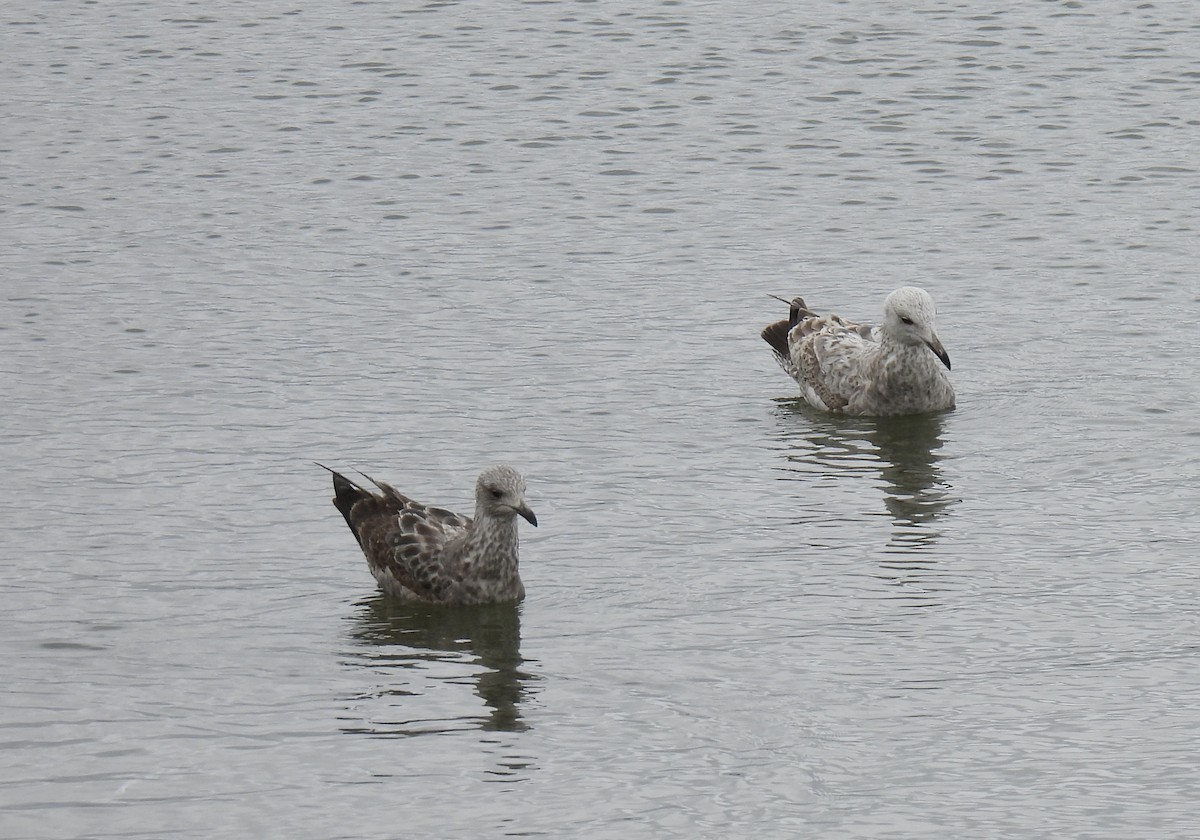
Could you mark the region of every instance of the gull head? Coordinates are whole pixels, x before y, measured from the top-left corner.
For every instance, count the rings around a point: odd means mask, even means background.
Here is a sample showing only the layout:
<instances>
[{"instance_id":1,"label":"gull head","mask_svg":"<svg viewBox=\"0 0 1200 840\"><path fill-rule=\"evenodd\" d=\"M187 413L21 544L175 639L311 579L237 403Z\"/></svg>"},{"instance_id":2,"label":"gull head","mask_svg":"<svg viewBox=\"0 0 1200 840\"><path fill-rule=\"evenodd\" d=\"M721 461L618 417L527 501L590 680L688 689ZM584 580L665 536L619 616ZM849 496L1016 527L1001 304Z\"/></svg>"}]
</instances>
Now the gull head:
<instances>
[{"instance_id":1,"label":"gull head","mask_svg":"<svg viewBox=\"0 0 1200 840\"><path fill-rule=\"evenodd\" d=\"M511 466L498 465L488 468L481 473L476 483L476 505L478 514L499 518L509 518L519 514L532 525L537 526L537 518L524 499L526 487L523 477Z\"/></svg>"},{"instance_id":2,"label":"gull head","mask_svg":"<svg viewBox=\"0 0 1200 840\"><path fill-rule=\"evenodd\" d=\"M926 345L949 370L951 366L950 359L936 333L936 309L933 299L925 290L914 287L902 287L889 294L885 301L885 319L883 327L891 337L900 343L908 345Z\"/></svg>"}]
</instances>

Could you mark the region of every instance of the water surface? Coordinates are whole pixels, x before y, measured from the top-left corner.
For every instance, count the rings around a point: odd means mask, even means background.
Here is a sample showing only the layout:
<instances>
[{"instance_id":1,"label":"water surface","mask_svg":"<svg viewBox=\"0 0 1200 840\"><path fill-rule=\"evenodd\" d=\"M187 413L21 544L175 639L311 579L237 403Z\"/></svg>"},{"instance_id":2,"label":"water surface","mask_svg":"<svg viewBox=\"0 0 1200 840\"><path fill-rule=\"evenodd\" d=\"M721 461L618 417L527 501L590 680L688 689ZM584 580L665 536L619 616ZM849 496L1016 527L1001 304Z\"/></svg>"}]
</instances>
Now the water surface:
<instances>
[{"instance_id":1,"label":"water surface","mask_svg":"<svg viewBox=\"0 0 1200 840\"><path fill-rule=\"evenodd\" d=\"M1200 696L1195 599L1200 462L1195 411L1197 170L1195 16L1173 4L1025 3L993 11L966 4L517 3L161 4L123 0L93 6L41 5L0 15L3 318L0 351L7 410L0 438L9 504L2 520L0 814L4 837L443 838L469 835L571 837L1191 837L1199 814L1194 758ZM427 502L466 509L477 470L507 460L524 471L541 527L523 529L524 605L447 613L381 599L313 461L364 469ZM953 413L887 420L833 418L805 408L756 333L782 313L769 292L869 320L892 288L911 282L934 294L960 400Z\"/></svg>"}]
</instances>

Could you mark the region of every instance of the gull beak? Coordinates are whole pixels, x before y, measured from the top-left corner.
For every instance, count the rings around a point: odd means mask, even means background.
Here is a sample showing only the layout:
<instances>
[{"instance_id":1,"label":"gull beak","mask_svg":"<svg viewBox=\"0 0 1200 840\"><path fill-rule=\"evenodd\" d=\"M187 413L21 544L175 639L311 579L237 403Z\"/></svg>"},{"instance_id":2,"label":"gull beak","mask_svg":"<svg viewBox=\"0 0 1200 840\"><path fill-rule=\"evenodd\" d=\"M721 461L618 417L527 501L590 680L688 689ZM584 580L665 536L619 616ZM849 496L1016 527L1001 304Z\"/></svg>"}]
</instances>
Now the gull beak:
<instances>
[{"instance_id":1,"label":"gull beak","mask_svg":"<svg viewBox=\"0 0 1200 840\"><path fill-rule=\"evenodd\" d=\"M948 370L952 368L950 358L937 336L933 335L931 339L926 342L929 347L941 361L945 365Z\"/></svg>"},{"instance_id":2,"label":"gull beak","mask_svg":"<svg viewBox=\"0 0 1200 840\"><path fill-rule=\"evenodd\" d=\"M520 506L514 508L515 512L528 521L532 526L537 527L538 523L536 516L532 510L523 502Z\"/></svg>"}]
</instances>

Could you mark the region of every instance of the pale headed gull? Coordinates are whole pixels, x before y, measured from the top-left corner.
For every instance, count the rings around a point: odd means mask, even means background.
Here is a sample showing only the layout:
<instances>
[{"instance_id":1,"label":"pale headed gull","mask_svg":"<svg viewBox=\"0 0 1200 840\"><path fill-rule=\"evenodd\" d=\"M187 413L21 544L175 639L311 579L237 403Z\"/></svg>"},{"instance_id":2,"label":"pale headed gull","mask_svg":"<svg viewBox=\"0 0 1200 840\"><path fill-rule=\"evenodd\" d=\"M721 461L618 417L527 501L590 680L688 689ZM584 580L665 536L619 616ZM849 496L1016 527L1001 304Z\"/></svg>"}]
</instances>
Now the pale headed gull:
<instances>
[{"instance_id":1,"label":"pale headed gull","mask_svg":"<svg viewBox=\"0 0 1200 840\"><path fill-rule=\"evenodd\" d=\"M789 319L768 326L761 332L783 369L798 382L806 399L813 407L843 414L879 416L923 413L955 407L955 392L948 375L950 359L936 333L936 309L932 297L923 289L905 286L889 294L884 303L884 322L878 326L854 323L836 315L820 316L809 310L801 296L791 300Z\"/></svg>"},{"instance_id":2,"label":"pale headed gull","mask_svg":"<svg viewBox=\"0 0 1200 840\"><path fill-rule=\"evenodd\" d=\"M524 499L525 481L512 466L492 466L480 473L475 488L476 506L474 519L441 508L426 506L367 476L381 493L365 489L332 469L335 497L333 501L357 539L379 587L388 595L402 600L451 605L473 605L521 601L526 591L519 575L517 514L536 527L537 518Z\"/></svg>"}]
</instances>

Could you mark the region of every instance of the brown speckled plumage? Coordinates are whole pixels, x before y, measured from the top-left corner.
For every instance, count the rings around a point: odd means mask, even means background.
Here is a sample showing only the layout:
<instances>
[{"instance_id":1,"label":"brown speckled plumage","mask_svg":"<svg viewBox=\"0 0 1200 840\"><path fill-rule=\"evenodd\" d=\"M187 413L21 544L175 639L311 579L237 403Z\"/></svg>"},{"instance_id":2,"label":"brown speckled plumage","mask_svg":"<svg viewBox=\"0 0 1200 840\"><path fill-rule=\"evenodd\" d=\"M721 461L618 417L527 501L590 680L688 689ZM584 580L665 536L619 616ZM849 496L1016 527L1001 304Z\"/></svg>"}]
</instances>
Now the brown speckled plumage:
<instances>
[{"instance_id":1,"label":"brown speckled plumage","mask_svg":"<svg viewBox=\"0 0 1200 840\"><path fill-rule=\"evenodd\" d=\"M935 332L936 310L932 299L924 290L906 286L891 293L885 301L885 321L879 326L859 324L835 315L820 316L810 310L800 296L790 302L789 319L768 325L761 335L771 347L780 366L800 385L803 395L812 406L838 413L875 416L911 414L954 408L956 395L947 373L951 362Z\"/></svg>"},{"instance_id":2,"label":"brown speckled plumage","mask_svg":"<svg viewBox=\"0 0 1200 840\"><path fill-rule=\"evenodd\" d=\"M450 605L470 605L521 601L525 593L519 573L517 514L536 526L537 519L524 500L525 484L519 473L509 466L495 466L481 473L476 484L476 513L474 519L440 508L427 506L410 499L387 484L367 477L380 491L367 490L332 469L335 496L333 501L358 541L376 581L386 594L400 599Z\"/></svg>"}]
</instances>

